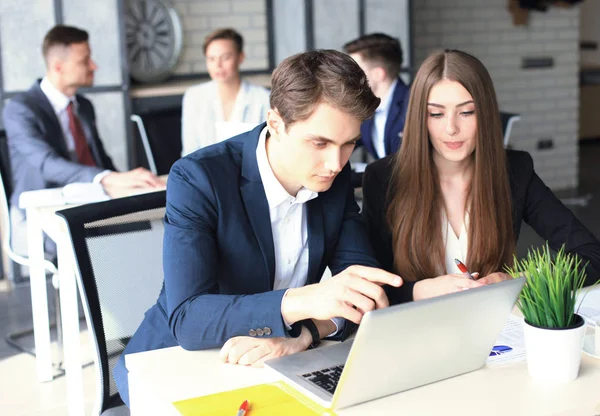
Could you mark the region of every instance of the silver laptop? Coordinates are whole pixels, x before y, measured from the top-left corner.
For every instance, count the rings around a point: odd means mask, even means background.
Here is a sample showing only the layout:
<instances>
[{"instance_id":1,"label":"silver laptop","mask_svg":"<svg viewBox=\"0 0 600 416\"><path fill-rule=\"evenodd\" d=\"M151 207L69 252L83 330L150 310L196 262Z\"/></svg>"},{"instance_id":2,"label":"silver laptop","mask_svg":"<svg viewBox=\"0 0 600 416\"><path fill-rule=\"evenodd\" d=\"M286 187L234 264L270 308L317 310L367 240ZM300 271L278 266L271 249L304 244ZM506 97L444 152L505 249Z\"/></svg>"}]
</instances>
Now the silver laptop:
<instances>
[{"instance_id":1,"label":"silver laptop","mask_svg":"<svg viewBox=\"0 0 600 416\"><path fill-rule=\"evenodd\" d=\"M327 408L339 409L396 393L479 369L483 366L518 297L525 280L521 277L516 279L435 298L407 303L366 313L353 340L267 361L265 365L282 374L284 380Z\"/></svg>"}]
</instances>

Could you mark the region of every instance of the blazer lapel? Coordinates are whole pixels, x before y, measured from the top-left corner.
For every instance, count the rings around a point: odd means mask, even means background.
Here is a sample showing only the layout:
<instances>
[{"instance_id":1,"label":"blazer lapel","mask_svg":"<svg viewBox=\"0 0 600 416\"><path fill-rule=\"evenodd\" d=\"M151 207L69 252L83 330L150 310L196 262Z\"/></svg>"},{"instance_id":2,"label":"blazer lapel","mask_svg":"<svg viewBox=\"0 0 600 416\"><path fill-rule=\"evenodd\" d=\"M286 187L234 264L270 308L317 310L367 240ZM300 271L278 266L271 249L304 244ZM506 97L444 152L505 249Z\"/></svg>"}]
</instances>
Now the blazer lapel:
<instances>
[{"instance_id":1,"label":"blazer lapel","mask_svg":"<svg viewBox=\"0 0 600 416\"><path fill-rule=\"evenodd\" d=\"M391 103L386 121L384 138L386 155L393 153L399 148L400 138L399 136L394 137L393 133L396 129L394 128L397 123L405 123L401 119L404 113L405 102L408 91L406 86L402 80L399 78L392 96L394 101ZM400 132L403 130L400 127Z\"/></svg>"},{"instance_id":2,"label":"blazer lapel","mask_svg":"<svg viewBox=\"0 0 600 416\"><path fill-rule=\"evenodd\" d=\"M307 203L307 223L308 237L309 259L307 280L307 284L317 283L321 276L319 272L324 252L324 220L322 203L321 198L317 197Z\"/></svg>"},{"instance_id":3,"label":"blazer lapel","mask_svg":"<svg viewBox=\"0 0 600 416\"><path fill-rule=\"evenodd\" d=\"M247 181L241 185L241 192L247 215L261 250L265 266L268 276L268 284L270 289L274 287L275 267L275 260L274 247L268 202L265 193L263 184L261 180L256 157L256 150L259 136L266 123L263 123L250 132L246 133L247 138L244 141L244 146L242 158L242 175Z\"/></svg>"},{"instance_id":4,"label":"blazer lapel","mask_svg":"<svg viewBox=\"0 0 600 416\"><path fill-rule=\"evenodd\" d=\"M70 160L70 156L66 144L66 139L63 133L62 128L51 104L46 96L40 88L40 81L37 81L31 89L35 97L43 116L48 122L47 126L50 131L49 131L47 136L49 141L53 141L50 144L58 150L59 154L65 158Z\"/></svg>"},{"instance_id":5,"label":"blazer lapel","mask_svg":"<svg viewBox=\"0 0 600 416\"><path fill-rule=\"evenodd\" d=\"M364 121L361 125L361 136L362 144L371 155L376 155L373 145L372 141L373 117Z\"/></svg>"}]
</instances>

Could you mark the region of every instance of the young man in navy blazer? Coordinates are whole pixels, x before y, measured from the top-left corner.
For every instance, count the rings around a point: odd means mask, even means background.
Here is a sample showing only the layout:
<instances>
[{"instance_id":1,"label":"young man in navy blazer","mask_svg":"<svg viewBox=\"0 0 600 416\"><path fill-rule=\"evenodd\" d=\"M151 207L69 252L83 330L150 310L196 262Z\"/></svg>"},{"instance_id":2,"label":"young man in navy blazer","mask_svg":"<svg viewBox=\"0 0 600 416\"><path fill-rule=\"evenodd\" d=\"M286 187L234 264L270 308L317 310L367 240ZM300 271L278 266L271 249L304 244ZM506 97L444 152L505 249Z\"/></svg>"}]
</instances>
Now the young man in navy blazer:
<instances>
[{"instance_id":1,"label":"young man in navy blazer","mask_svg":"<svg viewBox=\"0 0 600 416\"><path fill-rule=\"evenodd\" d=\"M345 44L344 49L358 64L365 73L373 92L381 101L372 118L365 120L361 127L361 140L359 145L363 145L372 157L377 160L397 151L401 145L409 94L409 88L398 75L403 61L403 53L399 40L382 33L375 33L362 36Z\"/></svg>"},{"instance_id":2,"label":"young man in navy blazer","mask_svg":"<svg viewBox=\"0 0 600 416\"><path fill-rule=\"evenodd\" d=\"M125 354L179 345L189 350L221 347L221 360L234 364L260 366L268 359L301 351L331 335L342 340L367 311L389 306L382 284L401 286L401 278L377 268L350 184L349 158L359 137L361 122L372 116L380 101L371 91L364 73L348 55L332 50L307 52L287 58L273 72L270 110L266 122L249 132L201 149L182 159L173 166L168 179L163 261L164 285L157 302L146 314L143 322L128 344L115 369L115 376L121 397L129 405ZM320 278L328 265L334 276L321 283Z\"/></svg>"}]
</instances>

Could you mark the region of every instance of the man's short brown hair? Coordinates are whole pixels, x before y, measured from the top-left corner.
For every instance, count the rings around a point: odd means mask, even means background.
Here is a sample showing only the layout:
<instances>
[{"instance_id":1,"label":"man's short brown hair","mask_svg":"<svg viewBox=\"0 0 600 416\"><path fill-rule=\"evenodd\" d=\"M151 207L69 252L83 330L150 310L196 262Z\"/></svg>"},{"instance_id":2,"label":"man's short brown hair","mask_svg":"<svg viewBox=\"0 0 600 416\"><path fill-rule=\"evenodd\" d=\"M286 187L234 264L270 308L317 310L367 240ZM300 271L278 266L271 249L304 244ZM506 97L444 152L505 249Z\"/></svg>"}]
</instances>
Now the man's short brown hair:
<instances>
[{"instance_id":1,"label":"man's short brown hair","mask_svg":"<svg viewBox=\"0 0 600 416\"><path fill-rule=\"evenodd\" d=\"M375 33L364 35L347 43L343 47L344 51L349 54L359 54L364 61L379 66L383 67L390 78L395 78L398 74L401 68L403 61L403 54L401 45L398 39L382 33Z\"/></svg>"},{"instance_id":2,"label":"man's short brown hair","mask_svg":"<svg viewBox=\"0 0 600 416\"><path fill-rule=\"evenodd\" d=\"M206 56L206 51L210 43L216 40L223 39L228 40L232 40L234 43L239 54L243 51L243 45L244 43L243 38L238 32L231 28L221 28L223 29L218 29L211 33L206 36L204 41L203 48L203 52Z\"/></svg>"},{"instance_id":3,"label":"man's short brown hair","mask_svg":"<svg viewBox=\"0 0 600 416\"><path fill-rule=\"evenodd\" d=\"M77 43L88 42L89 38L88 32L84 30L75 27L63 25L57 25L48 31L44 38L42 46L42 52L45 60L47 60L48 56L50 50L57 46L60 46L65 48Z\"/></svg>"},{"instance_id":4,"label":"man's short brown hair","mask_svg":"<svg viewBox=\"0 0 600 416\"><path fill-rule=\"evenodd\" d=\"M356 62L346 54L333 50L316 50L294 55L281 62L274 71L272 77L272 88L270 98L271 108L276 109L286 125L286 128L295 122L308 119L318 104L325 103L354 116L362 121L371 117L381 101L372 92L365 75Z\"/></svg>"}]
</instances>

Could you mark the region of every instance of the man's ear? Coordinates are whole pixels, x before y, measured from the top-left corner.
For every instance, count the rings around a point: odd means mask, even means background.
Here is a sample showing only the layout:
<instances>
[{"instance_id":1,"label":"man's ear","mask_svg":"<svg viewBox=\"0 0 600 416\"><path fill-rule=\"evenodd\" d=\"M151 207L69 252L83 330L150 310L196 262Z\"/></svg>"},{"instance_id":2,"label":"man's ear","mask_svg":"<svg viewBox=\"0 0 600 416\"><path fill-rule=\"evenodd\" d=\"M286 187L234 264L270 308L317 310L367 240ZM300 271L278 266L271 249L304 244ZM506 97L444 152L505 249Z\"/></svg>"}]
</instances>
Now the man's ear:
<instances>
[{"instance_id":1,"label":"man's ear","mask_svg":"<svg viewBox=\"0 0 600 416\"><path fill-rule=\"evenodd\" d=\"M281 117L277 111L277 109L270 109L267 113L267 127L269 131L271 137L275 138L277 141L279 138L279 134L285 130L285 125Z\"/></svg>"},{"instance_id":2,"label":"man's ear","mask_svg":"<svg viewBox=\"0 0 600 416\"><path fill-rule=\"evenodd\" d=\"M379 67L376 67L372 68L371 73L372 78L373 78L378 82L380 82L386 79L387 75L387 74L384 68L377 66Z\"/></svg>"},{"instance_id":3,"label":"man's ear","mask_svg":"<svg viewBox=\"0 0 600 416\"><path fill-rule=\"evenodd\" d=\"M238 67L238 71L239 69L239 68L242 64L244 62L245 58L246 57L244 51L240 52L238 56L238 61L237 63Z\"/></svg>"}]
</instances>

